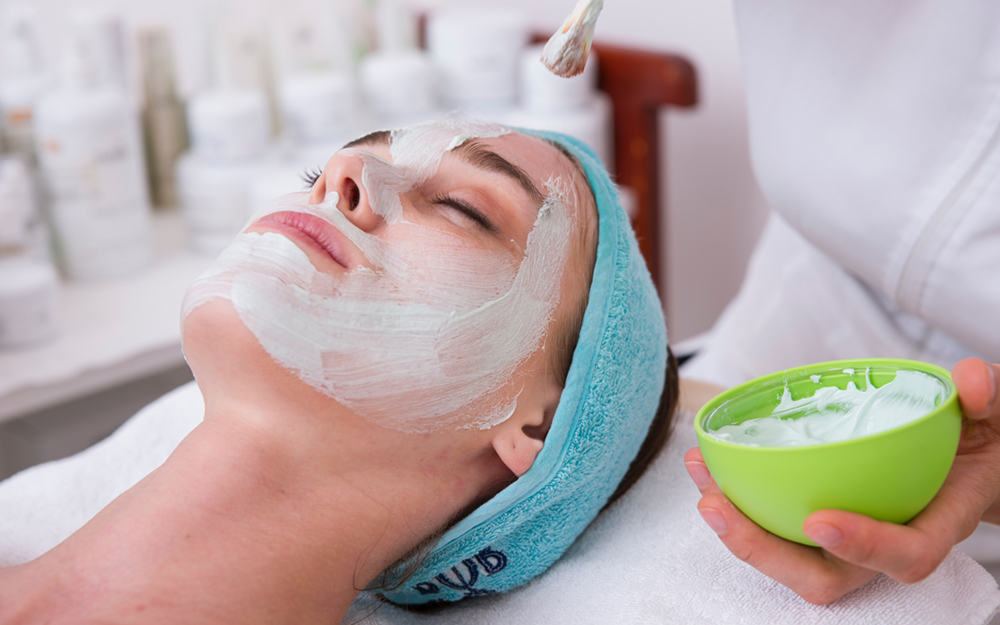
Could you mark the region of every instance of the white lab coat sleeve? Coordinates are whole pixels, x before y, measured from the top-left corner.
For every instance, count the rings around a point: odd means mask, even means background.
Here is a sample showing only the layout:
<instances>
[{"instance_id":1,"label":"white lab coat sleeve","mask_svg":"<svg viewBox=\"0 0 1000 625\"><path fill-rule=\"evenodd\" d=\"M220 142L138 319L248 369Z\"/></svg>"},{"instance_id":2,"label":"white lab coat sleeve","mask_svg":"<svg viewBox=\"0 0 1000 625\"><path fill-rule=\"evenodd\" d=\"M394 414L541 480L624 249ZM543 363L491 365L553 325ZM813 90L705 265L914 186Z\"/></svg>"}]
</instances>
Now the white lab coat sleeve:
<instances>
[{"instance_id":1,"label":"white lab coat sleeve","mask_svg":"<svg viewBox=\"0 0 1000 625\"><path fill-rule=\"evenodd\" d=\"M1000 3L990 0L845 0L822 2L736 0L736 10L748 103L752 160L763 191L781 217L819 251L871 289L873 296L928 323L927 340L942 332L986 359L1000 363ZM918 335L912 350L917 354L927 347Z\"/></svg>"},{"instance_id":2,"label":"white lab coat sleeve","mask_svg":"<svg viewBox=\"0 0 1000 625\"><path fill-rule=\"evenodd\" d=\"M770 218L751 259L741 289L715 325L711 337L696 357L682 368L681 375L728 387L776 371L821 361L878 357L907 358L930 362L949 369L959 360L977 354L917 317L904 311L831 259L774 213Z\"/></svg>"}]
</instances>

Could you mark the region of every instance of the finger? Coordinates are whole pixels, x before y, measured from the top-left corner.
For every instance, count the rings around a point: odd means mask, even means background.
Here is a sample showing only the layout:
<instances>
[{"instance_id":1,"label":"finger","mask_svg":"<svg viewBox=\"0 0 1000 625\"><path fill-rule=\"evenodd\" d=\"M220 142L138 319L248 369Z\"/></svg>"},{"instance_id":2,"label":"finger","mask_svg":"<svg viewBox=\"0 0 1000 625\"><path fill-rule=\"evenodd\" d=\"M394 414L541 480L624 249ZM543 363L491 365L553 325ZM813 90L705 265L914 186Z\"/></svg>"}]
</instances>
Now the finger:
<instances>
[{"instance_id":1,"label":"finger","mask_svg":"<svg viewBox=\"0 0 1000 625\"><path fill-rule=\"evenodd\" d=\"M822 510L809 515L803 525L804 533L825 549L838 557L862 567L880 571L904 583L920 581L933 573L950 551L952 546L968 537L975 528L983 511L996 496L997 480L979 471L976 457L958 456L942 488L928 506L916 517L906 525L877 521L860 514L839 510Z\"/></svg>"},{"instance_id":2,"label":"finger","mask_svg":"<svg viewBox=\"0 0 1000 625\"><path fill-rule=\"evenodd\" d=\"M789 588L811 603L822 605L834 600L871 580L878 573L866 569L862 569L817 549L784 540L768 532L749 519L725 497L706 467L700 448L696 447L688 450L684 457L685 465L690 475L704 496L697 506L703 519L734 555L769 577Z\"/></svg>"},{"instance_id":3,"label":"finger","mask_svg":"<svg viewBox=\"0 0 1000 625\"><path fill-rule=\"evenodd\" d=\"M948 539L943 540L920 528L878 521L859 514L837 510L824 510L811 514L803 524L803 531L811 539L835 556L863 568L880 571L901 582L914 584L932 574L948 554L953 543Z\"/></svg>"},{"instance_id":4,"label":"finger","mask_svg":"<svg viewBox=\"0 0 1000 625\"><path fill-rule=\"evenodd\" d=\"M701 451L699 447L695 447L688 450L684 457L685 466L689 475L703 495L709 488L714 492L719 492L704 461Z\"/></svg>"},{"instance_id":5,"label":"finger","mask_svg":"<svg viewBox=\"0 0 1000 625\"><path fill-rule=\"evenodd\" d=\"M998 380L1000 380L1000 365L994 364L989 364L979 358L967 358L957 363L952 371L952 377L956 387L963 412L969 419L978 420L1000 417L1000 399L998 391Z\"/></svg>"},{"instance_id":6,"label":"finger","mask_svg":"<svg viewBox=\"0 0 1000 625\"><path fill-rule=\"evenodd\" d=\"M794 591L808 602L819 605L826 604L863 585L876 576L877 572L856 566L821 550L788 541L769 533L746 517L722 494L711 493L702 498L698 507L705 521L717 534L730 552L762 573Z\"/></svg>"}]
</instances>

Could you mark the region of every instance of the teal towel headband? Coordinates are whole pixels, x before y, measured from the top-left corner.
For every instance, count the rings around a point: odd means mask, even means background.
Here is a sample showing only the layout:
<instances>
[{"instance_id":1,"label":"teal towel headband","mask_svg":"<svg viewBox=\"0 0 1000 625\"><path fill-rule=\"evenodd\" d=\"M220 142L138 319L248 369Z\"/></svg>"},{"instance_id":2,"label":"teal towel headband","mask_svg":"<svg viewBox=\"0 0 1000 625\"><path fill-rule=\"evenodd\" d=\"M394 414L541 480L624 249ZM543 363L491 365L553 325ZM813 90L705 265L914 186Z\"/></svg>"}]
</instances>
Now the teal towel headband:
<instances>
[{"instance_id":1,"label":"teal towel headband","mask_svg":"<svg viewBox=\"0 0 1000 625\"><path fill-rule=\"evenodd\" d=\"M504 592L525 583L549 568L587 527L615 491L644 440L658 407L665 379L667 344L666 330L660 302L615 187L599 158L585 145L567 135L525 130L521 132L558 142L580 161L596 199L599 229L595 268L585 315L566 384L543 447L530 469L512 484L448 530L400 587L383 592L389 601L397 604L415 605Z\"/></svg>"}]
</instances>

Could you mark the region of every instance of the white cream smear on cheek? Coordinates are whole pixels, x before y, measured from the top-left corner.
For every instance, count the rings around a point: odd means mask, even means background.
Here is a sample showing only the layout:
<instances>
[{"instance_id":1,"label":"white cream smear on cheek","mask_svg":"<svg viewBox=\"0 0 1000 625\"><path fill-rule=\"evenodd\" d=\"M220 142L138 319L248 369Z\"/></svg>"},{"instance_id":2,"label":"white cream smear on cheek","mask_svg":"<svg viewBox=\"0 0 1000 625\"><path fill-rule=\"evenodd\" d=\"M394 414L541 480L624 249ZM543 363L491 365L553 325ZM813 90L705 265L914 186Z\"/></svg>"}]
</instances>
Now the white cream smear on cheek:
<instances>
[{"instance_id":1,"label":"white cream smear on cheek","mask_svg":"<svg viewBox=\"0 0 1000 625\"><path fill-rule=\"evenodd\" d=\"M901 370L893 380L876 389L868 373L867 390L859 390L852 380L844 390L835 386L821 387L811 396L793 400L786 385L780 403L769 416L722 427L710 433L717 438L730 442L754 446L799 446L841 441L886 431L903 425L926 415L947 398L947 390L939 380L922 372Z\"/></svg>"},{"instance_id":2,"label":"white cream smear on cheek","mask_svg":"<svg viewBox=\"0 0 1000 625\"><path fill-rule=\"evenodd\" d=\"M219 297L231 301L240 318L271 357L308 384L378 425L408 432L429 432L446 428L490 428L513 414L519 389L510 383L519 365L542 346L546 330L556 308L573 225L569 204L575 202L571 185L552 180L527 241L524 257L519 262L500 252L482 249L465 236L407 220L399 195L433 176L444 154L469 138L498 137L510 130L490 123L449 121L412 127L393 134L390 162L362 150L353 151L364 163L361 179L372 210L385 221L385 229L376 236L360 229L337 208L338 197L331 193L322 204L309 206L304 193L286 196L264 214L286 211L306 212L327 220L361 251L369 263L339 276L317 271L304 251L280 233L243 233L192 286L185 297L182 318L203 303Z\"/></svg>"}]
</instances>

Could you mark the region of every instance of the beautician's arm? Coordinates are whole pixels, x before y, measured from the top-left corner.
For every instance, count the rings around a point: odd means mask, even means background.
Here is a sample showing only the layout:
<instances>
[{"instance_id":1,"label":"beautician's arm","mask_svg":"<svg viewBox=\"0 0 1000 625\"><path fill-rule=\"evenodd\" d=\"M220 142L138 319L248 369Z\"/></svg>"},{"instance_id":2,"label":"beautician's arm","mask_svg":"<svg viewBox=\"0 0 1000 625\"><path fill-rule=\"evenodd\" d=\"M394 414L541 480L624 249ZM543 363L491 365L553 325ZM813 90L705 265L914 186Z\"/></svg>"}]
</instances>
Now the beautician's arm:
<instances>
[{"instance_id":1,"label":"beautician's arm","mask_svg":"<svg viewBox=\"0 0 1000 625\"><path fill-rule=\"evenodd\" d=\"M1000 524L1000 407L1000 365L968 358L958 363L951 372L965 417L957 456L942 489L923 512L905 526L878 521L858 514L836 510L821 510L809 516L802 527L806 534L825 549L807 547L772 535L752 522L727 500L710 476L698 447L689 450L684 460L703 497L697 506L703 517L733 554L814 604L827 604L866 583L880 572L904 583L918 582L934 572L956 543L970 536L981 519Z\"/></svg>"}]
</instances>

